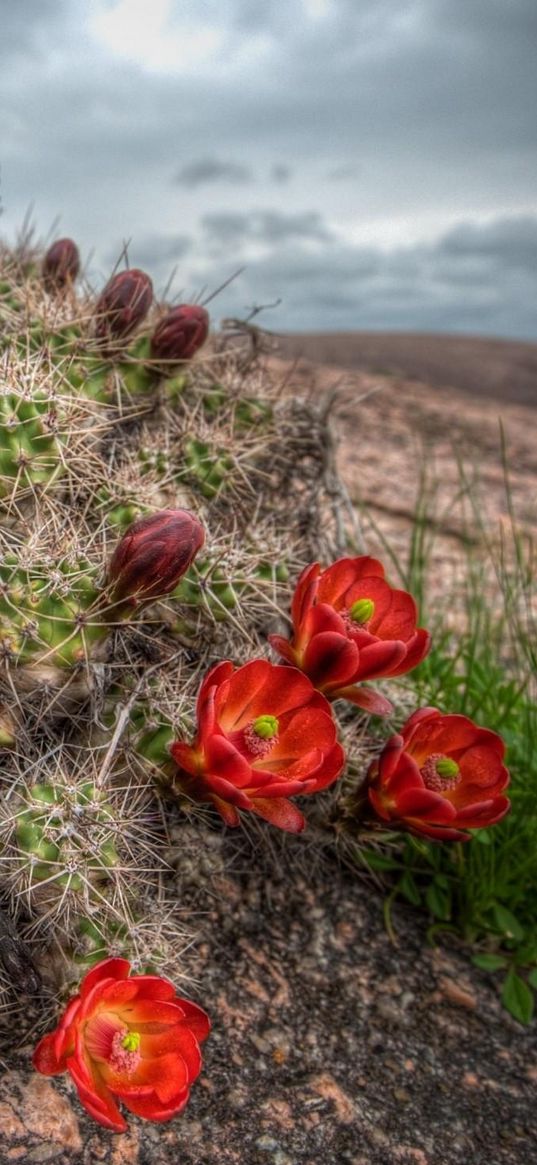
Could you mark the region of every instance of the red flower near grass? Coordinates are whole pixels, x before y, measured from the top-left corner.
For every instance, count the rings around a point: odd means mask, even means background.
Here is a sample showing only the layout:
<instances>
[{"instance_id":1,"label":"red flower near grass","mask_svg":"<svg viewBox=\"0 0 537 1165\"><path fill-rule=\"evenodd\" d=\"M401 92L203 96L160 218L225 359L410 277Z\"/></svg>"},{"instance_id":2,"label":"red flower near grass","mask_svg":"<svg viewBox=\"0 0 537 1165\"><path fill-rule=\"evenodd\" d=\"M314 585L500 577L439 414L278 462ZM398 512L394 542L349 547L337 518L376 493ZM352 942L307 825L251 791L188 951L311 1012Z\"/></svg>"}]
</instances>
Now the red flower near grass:
<instances>
[{"instance_id":1,"label":"red flower near grass","mask_svg":"<svg viewBox=\"0 0 537 1165\"><path fill-rule=\"evenodd\" d=\"M414 712L399 734L388 740L378 760L369 769L369 799L378 816L384 821L436 840L469 840L468 830L489 826L501 820L509 812L510 802L503 792L509 782L509 773L503 763L505 744L496 733L477 726L465 716L444 714L433 708L424 708Z\"/></svg>"},{"instance_id":2,"label":"red flower near grass","mask_svg":"<svg viewBox=\"0 0 537 1165\"><path fill-rule=\"evenodd\" d=\"M117 1106L118 1099L134 1114L155 1121L167 1121L181 1111L188 1101L190 1087L202 1068L199 1044L209 1033L211 1022L201 1008L177 996L173 985L165 979L148 975L129 976L130 964L126 959L110 958L98 964L84 977L79 994L72 998L55 1032L43 1037L34 1052L33 1065L43 1075L54 1075L67 1071L75 1083L82 1103L90 1115L101 1124L116 1132L126 1131L127 1125Z\"/></svg>"},{"instance_id":3,"label":"red flower near grass","mask_svg":"<svg viewBox=\"0 0 537 1165\"><path fill-rule=\"evenodd\" d=\"M198 732L192 745L180 742L172 744L171 752L181 771L181 785L195 800L212 802L228 826L239 825L239 809L252 811L269 822L289 832L300 832L305 826L304 816L288 799L292 795L316 792L332 784L342 772L345 754L336 737L336 727L329 704L300 671L263 660L255 660L236 669L231 662L220 663L209 672L201 686L197 704Z\"/></svg>"},{"instance_id":4,"label":"red flower near grass","mask_svg":"<svg viewBox=\"0 0 537 1165\"><path fill-rule=\"evenodd\" d=\"M307 674L314 685L330 699L346 698L370 713L387 715L392 709L388 700L376 693L360 686L363 681L397 676L408 672L423 660L430 648L430 637L427 631L416 627L417 618L416 605L408 592L394 589L385 581L383 564L367 555L354 558L341 558L322 572L318 562L306 568L298 580L292 604L293 636L291 640L273 634L269 640L279 654Z\"/></svg>"}]
</instances>

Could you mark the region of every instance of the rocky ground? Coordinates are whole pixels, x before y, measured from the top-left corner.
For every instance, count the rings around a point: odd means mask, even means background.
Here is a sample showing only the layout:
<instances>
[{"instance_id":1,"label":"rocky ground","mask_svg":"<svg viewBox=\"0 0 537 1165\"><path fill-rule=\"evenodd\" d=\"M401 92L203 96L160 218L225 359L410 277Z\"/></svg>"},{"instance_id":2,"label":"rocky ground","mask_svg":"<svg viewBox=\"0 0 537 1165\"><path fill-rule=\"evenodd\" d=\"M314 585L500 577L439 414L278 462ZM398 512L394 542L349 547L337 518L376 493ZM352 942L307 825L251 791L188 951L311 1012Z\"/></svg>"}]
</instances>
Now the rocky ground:
<instances>
[{"instance_id":1,"label":"rocky ground","mask_svg":"<svg viewBox=\"0 0 537 1165\"><path fill-rule=\"evenodd\" d=\"M329 855L320 863L304 839L292 839L278 855L244 846L225 854L226 873L214 872L204 900L195 895L203 934L186 959L198 985L191 993L209 1010L214 1028L206 1046L204 1071L194 1088L186 1112L169 1125L156 1126L131 1118L129 1134L109 1135L84 1116L67 1078L45 1079L28 1071L33 1040L26 1038L0 1079L0 1118L4 1135L0 1162L55 1162L59 1165L90 1165L101 1160L116 1165L455 1165L527 1165L537 1144L537 1032L522 1028L502 1010L492 978L471 967L463 952L427 946L423 920L402 907L396 913L397 947L392 944L383 926L381 900L370 885L342 870Z\"/></svg>"}]
</instances>

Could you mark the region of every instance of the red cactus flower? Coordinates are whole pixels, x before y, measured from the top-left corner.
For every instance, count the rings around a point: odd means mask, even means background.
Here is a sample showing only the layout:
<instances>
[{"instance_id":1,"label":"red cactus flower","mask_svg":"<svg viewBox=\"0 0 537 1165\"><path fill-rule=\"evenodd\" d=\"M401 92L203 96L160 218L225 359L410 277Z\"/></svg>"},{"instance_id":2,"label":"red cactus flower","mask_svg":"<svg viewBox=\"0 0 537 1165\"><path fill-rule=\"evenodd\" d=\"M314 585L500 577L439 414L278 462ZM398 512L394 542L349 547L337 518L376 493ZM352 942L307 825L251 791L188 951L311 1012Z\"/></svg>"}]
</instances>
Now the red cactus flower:
<instances>
[{"instance_id":1,"label":"red cactus flower","mask_svg":"<svg viewBox=\"0 0 537 1165\"><path fill-rule=\"evenodd\" d=\"M51 290L62 289L67 285L74 282L78 275L80 267L80 258L78 249L74 241L69 238L62 238L53 243L47 251L43 259L42 272L45 285Z\"/></svg>"},{"instance_id":2,"label":"red cactus flower","mask_svg":"<svg viewBox=\"0 0 537 1165\"><path fill-rule=\"evenodd\" d=\"M306 568L298 580L292 604L293 638L289 640L273 634L269 640L280 655L306 673L314 685L330 699L345 698L372 713L385 716L393 709L389 701L369 689L355 686L367 680L397 676L408 672L424 659L430 648L430 637L427 631L416 627L417 615L414 600L406 591L392 589L386 581L382 564L369 556L340 559L322 572L318 562Z\"/></svg>"},{"instance_id":3,"label":"red cactus flower","mask_svg":"<svg viewBox=\"0 0 537 1165\"><path fill-rule=\"evenodd\" d=\"M104 340L121 340L128 336L143 320L151 307L153 292L152 282L149 276L139 269L129 269L113 276L103 290L97 302L95 310L96 320L95 333L98 338Z\"/></svg>"},{"instance_id":4,"label":"red cactus flower","mask_svg":"<svg viewBox=\"0 0 537 1165\"><path fill-rule=\"evenodd\" d=\"M368 793L371 804L380 818L417 834L439 840L468 840L467 830L488 826L500 821L510 809L509 799L501 794L509 782L509 773L503 763L505 748L503 741L496 733L477 726L465 716L444 714L433 708L426 707L414 712L399 734L389 739L380 756L370 767Z\"/></svg>"},{"instance_id":5,"label":"red cactus flower","mask_svg":"<svg viewBox=\"0 0 537 1165\"><path fill-rule=\"evenodd\" d=\"M136 520L126 531L116 547L109 564L107 576L110 596L114 603L128 598L131 606L135 606L171 592L191 564L204 543L205 537L204 529L194 514L185 510L178 509L161 511Z\"/></svg>"},{"instance_id":6,"label":"red cactus flower","mask_svg":"<svg viewBox=\"0 0 537 1165\"><path fill-rule=\"evenodd\" d=\"M188 1102L190 1087L201 1070L200 1042L209 1034L210 1020L200 1007L177 996L174 986L165 979L150 975L129 975L130 963L123 958L110 958L99 963L84 978L79 993L71 999L56 1030L40 1039L33 1056L34 1068L44 1075L55 1075L67 1071L74 1081L81 1101L88 1113L102 1125L116 1132L125 1132L128 1126L117 1105L118 1099L135 1115L154 1121L167 1121L181 1111Z\"/></svg>"},{"instance_id":7,"label":"red cactus flower","mask_svg":"<svg viewBox=\"0 0 537 1165\"><path fill-rule=\"evenodd\" d=\"M287 798L297 794L313 793L332 784L342 772L345 755L336 738L336 728L328 702L299 671L258 659L236 669L231 662L220 663L208 673L200 688L197 707L198 731L192 746L178 741L171 746L172 754L181 771L180 783L195 800L212 802L225 822L232 827L239 824L238 809L249 810L282 829L291 832L300 832L305 826L304 817Z\"/></svg>"},{"instance_id":8,"label":"red cactus flower","mask_svg":"<svg viewBox=\"0 0 537 1165\"><path fill-rule=\"evenodd\" d=\"M174 308L160 320L151 339L150 355L153 360L165 361L169 365L191 359L207 339L209 328L209 315L202 306L182 304Z\"/></svg>"}]
</instances>

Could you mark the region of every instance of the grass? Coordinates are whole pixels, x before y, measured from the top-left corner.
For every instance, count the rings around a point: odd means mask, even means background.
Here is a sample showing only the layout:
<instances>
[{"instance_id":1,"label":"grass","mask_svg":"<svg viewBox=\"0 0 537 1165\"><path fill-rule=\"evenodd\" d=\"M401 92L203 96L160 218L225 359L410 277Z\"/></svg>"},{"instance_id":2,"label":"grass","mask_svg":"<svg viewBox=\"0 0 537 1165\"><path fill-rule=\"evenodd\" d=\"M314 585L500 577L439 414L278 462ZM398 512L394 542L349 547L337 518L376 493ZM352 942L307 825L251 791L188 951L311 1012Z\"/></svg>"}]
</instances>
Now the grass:
<instances>
[{"instance_id":1,"label":"grass","mask_svg":"<svg viewBox=\"0 0 537 1165\"><path fill-rule=\"evenodd\" d=\"M499 733L508 745L507 761L511 774L511 812L498 826L475 832L471 842L439 845L409 836L402 846L368 854L368 863L388 877L390 889L386 900L387 925L391 927L391 904L397 896L427 910L431 920L430 937L436 941L445 931L456 935L471 949L473 961L486 972L503 975L502 998L509 1011L523 1024L531 1020L537 983L537 730L536 667L537 635L534 580L537 554L530 537L519 529L513 509L502 433L502 443L507 518L500 531L486 529L481 518L478 489L461 463L458 502L466 514L464 584L457 600L457 627L449 626L445 615L454 611L456 602L447 596L442 612L432 610L429 601L431 557L442 516L438 514L434 484L425 472L421 478L407 563L394 562L403 582L419 602L422 623L433 631L433 650L407 681L416 694L416 706L433 705L446 712L460 713Z\"/></svg>"}]
</instances>

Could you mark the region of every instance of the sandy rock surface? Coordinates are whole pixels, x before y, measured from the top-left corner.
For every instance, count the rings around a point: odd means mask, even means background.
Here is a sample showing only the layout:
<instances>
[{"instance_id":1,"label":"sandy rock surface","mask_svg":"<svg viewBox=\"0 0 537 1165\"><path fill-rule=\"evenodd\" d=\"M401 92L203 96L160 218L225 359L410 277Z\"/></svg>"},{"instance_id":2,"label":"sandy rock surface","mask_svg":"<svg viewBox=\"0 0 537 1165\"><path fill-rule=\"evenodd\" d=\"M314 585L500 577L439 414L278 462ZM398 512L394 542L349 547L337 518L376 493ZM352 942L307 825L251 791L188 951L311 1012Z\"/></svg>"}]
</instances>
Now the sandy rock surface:
<instances>
[{"instance_id":1,"label":"sandy rock surface","mask_svg":"<svg viewBox=\"0 0 537 1165\"><path fill-rule=\"evenodd\" d=\"M333 424L339 439L338 465L353 503L359 508L366 549L386 561L386 540L404 568L408 559L409 535L419 498L421 474L426 473L429 506L424 518L425 536L431 544L428 589L432 599L445 606L447 597L457 602L469 550L475 540L476 522L485 525L499 553L501 538L510 543L509 501L503 464L503 442L512 508L520 528L537 536L537 411L534 404L510 404L507 391L504 402L492 396L477 396L451 386L433 388L425 381L317 365L301 360L293 363L272 357L271 368L287 390L318 396L325 392L334 393Z\"/></svg>"}]
</instances>

